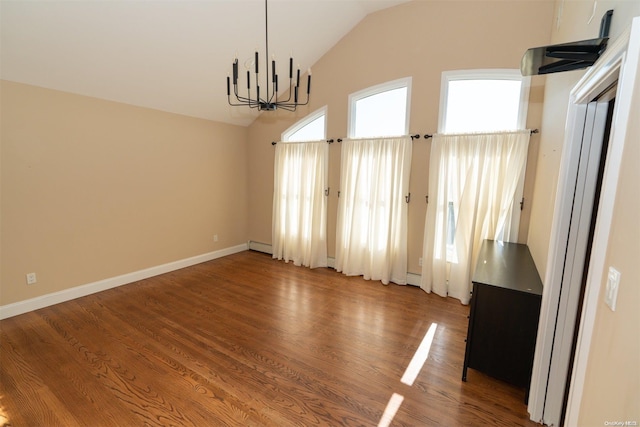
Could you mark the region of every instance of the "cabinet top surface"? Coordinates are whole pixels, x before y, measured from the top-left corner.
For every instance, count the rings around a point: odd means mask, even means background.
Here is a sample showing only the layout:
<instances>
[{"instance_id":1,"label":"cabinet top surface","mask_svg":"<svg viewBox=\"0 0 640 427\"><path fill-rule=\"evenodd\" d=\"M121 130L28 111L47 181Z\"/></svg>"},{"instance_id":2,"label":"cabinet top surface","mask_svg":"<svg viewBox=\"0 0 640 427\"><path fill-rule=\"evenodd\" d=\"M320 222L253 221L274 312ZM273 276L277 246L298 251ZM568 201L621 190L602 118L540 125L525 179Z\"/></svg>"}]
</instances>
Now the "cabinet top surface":
<instances>
[{"instance_id":1,"label":"cabinet top surface","mask_svg":"<svg viewBox=\"0 0 640 427\"><path fill-rule=\"evenodd\" d=\"M522 244L484 240L478 256L477 265L472 280L475 283L495 286L538 295L542 295L542 283L527 246Z\"/></svg>"}]
</instances>

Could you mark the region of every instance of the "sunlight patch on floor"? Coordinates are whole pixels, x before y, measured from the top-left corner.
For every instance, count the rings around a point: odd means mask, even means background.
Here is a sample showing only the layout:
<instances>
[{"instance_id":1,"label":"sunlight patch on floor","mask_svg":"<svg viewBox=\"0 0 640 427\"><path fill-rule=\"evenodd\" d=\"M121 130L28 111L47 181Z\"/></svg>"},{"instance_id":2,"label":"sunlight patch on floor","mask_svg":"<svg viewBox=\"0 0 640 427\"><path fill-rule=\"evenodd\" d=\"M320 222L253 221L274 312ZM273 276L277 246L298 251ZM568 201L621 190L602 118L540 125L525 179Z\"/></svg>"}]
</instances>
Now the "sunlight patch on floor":
<instances>
[{"instance_id":1,"label":"sunlight patch on floor","mask_svg":"<svg viewBox=\"0 0 640 427\"><path fill-rule=\"evenodd\" d=\"M378 427L388 427L391 423L394 418L405 397L396 393L393 393L379 422Z\"/></svg>"},{"instance_id":2,"label":"sunlight patch on floor","mask_svg":"<svg viewBox=\"0 0 640 427\"><path fill-rule=\"evenodd\" d=\"M4 426L9 427L11 426L11 423L9 421L8 415L6 413L5 409L0 404L0 426Z\"/></svg>"},{"instance_id":3,"label":"sunlight patch on floor","mask_svg":"<svg viewBox=\"0 0 640 427\"><path fill-rule=\"evenodd\" d=\"M407 367L404 374L401 379L402 383L412 386L428 357L429 353L435 334L437 327L437 323L432 323L415 353L411 361Z\"/></svg>"},{"instance_id":4,"label":"sunlight patch on floor","mask_svg":"<svg viewBox=\"0 0 640 427\"><path fill-rule=\"evenodd\" d=\"M430 350L435 334L437 327L437 323L432 323L422 340L412 359L406 369L400 381L408 386L412 386L415 380L422 369L429 355ZM378 427L388 427L392 422L405 397L397 393L393 393L379 422Z\"/></svg>"}]
</instances>

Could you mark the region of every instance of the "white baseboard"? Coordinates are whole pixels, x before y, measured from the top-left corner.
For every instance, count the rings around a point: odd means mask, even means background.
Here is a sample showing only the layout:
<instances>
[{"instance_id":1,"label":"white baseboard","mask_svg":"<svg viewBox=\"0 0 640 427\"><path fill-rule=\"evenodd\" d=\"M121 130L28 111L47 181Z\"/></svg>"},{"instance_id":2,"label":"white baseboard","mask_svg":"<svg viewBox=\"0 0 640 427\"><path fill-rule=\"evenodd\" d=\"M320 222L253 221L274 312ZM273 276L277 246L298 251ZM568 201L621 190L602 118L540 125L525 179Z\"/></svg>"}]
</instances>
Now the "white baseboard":
<instances>
[{"instance_id":1,"label":"white baseboard","mask_svg":"<svg viewBox=\"0 0 640 427\"><path fill-rule=\"evenodd\" d=\"M247 244L242 244L236 246L176 261L114 277L79 286L61 291L14 303L0 306L0 320L63 302L71 300L116 287L162 274L222 257L247 250L250 246Z\"/></svg>"},{"instance_id":2,"label":"white baseboard","mask_svg":"<svg viewBox=\"0 0 640 427\"><path fill-rule=\"evenodd\" d=\"M271 244L260 243L260 242L249 241L248 244L249 249L269 254L273 253ZM407 284L414 286L420 286L421 278L421 274L411 273L407 273ZM335 268L335 258L331 257L328 257L328 268Z\"/></svg>"}]
</instances>

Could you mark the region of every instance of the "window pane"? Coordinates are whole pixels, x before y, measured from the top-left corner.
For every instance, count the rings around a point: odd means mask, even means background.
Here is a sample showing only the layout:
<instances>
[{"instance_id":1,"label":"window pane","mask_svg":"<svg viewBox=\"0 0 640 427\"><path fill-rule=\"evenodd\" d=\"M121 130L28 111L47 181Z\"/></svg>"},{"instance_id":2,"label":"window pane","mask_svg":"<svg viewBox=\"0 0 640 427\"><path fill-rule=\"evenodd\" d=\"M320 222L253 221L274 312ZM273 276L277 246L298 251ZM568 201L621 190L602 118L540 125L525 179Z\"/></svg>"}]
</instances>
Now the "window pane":
<instances>
[{"instance_id":1,"label":"window pane","mask_svg":"<svg viewBox=\"0 0 640 427\"><path fill-rule=\"evenodd\" d=\"M483 132L518 129L518 119L520 104L521 81L515 80L451 80L448 84L448 92L445 127L444 132L451 133Z\"/></svg>"},{"instance_id":2,"label":"window pane","mask_svg":"<svg viewBox=\"0 0 640 427\"><path fill-rule=\"evenodd\" d=\"M325 138L325 115L322 115L317 118L311 121L297 130L286 138L287 141L293 141L297 142L306 141L316 141L321 140Z\"/></svg>"},{"instance_id":3,"label":"window pane","mask_svg":"<svg viewBox=\"0 0 640 427\"><path fill-rule=\"evenodd\" d=\"M456 226L454 206L453 201L449 201L448 205L447 232L447 245L453 245L455 242L455 234Z\"/></svg>"},{"instance_id":4,"label":"window pane","mask_svg":"<svg viewBox=\"0 0 640 427\"><path fill-rule=\"evenodd\" d=\"M400 88L386 91L363 98L356 101L355 110L355 129L353 137L358 138L369 137L398 136L406 133L407 86Z\"/></svg>"}]
</instances>

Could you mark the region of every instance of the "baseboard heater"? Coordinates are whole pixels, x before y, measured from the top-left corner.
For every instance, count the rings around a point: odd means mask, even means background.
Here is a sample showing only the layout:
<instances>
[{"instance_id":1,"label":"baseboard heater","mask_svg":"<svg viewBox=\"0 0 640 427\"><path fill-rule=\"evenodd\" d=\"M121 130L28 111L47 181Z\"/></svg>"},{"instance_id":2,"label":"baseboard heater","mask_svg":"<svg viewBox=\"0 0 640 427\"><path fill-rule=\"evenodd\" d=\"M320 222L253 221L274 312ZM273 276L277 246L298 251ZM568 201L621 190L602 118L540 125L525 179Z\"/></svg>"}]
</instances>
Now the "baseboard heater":
<instances>
[{"instance_id":1,"label":"baseboard heater","mask_svg":"<svg viewBox=\"0 0 640 427\"><path fill-rule=\"evenodd\" d=\"M264 243L252 241L248 241L248 248L255 251L264 253L272 255L273 253L272 249L272 245ZM416 286L420 287L421 278L420 274L413 273L407 272L407 285ZM334 269L335 269L335 258L331 257L328 257L328 267Z\"/></svg>"}]
</instances>

